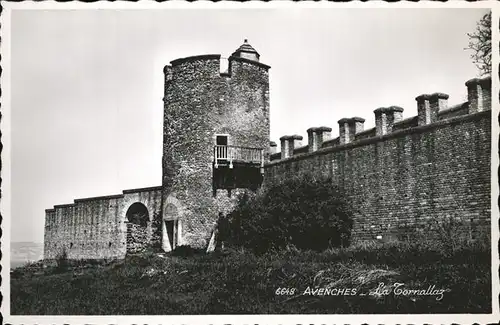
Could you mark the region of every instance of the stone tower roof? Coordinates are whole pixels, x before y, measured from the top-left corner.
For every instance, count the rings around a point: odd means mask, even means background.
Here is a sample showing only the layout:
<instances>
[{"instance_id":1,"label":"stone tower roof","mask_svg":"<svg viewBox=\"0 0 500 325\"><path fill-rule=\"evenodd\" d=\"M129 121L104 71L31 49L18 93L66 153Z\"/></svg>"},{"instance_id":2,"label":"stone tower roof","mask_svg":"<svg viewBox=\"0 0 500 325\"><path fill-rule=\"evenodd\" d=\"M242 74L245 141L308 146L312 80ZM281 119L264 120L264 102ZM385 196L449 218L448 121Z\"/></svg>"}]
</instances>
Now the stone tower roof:
<instances>
[{"instance_id":1,"label":"stone tower roof","mask_svg":"<svg viewBox=\"0 0 500 325\"><path fill-rule=\"evenodd\" d=\"M253 47L249 44L247 39L245 39L243 44L231 55L234 57L239 57L248 59L256 61L259 61L260 55Z\"/></svg>"}]
</instances>

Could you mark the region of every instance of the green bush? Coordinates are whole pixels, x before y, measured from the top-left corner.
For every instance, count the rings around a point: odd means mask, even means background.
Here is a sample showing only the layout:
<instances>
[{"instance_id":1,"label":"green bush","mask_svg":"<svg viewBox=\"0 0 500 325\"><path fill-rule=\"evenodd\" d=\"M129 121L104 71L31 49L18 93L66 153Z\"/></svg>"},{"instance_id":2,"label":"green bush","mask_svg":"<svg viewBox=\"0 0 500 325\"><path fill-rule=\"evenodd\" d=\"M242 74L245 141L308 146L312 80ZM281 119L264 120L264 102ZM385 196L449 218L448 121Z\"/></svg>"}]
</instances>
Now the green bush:
<instances>
[{"instance_id":1,"label":"green bush","mask_svg":"<svg viewBox=\"0 0 500 325\"><path fill-rule=\"evenodd\" d=\"M350 238L353 222L351 209L348 201L345 197L334 185L331 178L307 174L303 174L278 183L268 184L257 193L247 192L240 196L235 210L225 219L220 220L218 226L220 239L228 244L248 248L259 254L275 249L279 250L289 247L319 251L332 247L348 246Z\"/></svg>"}]
</instances>

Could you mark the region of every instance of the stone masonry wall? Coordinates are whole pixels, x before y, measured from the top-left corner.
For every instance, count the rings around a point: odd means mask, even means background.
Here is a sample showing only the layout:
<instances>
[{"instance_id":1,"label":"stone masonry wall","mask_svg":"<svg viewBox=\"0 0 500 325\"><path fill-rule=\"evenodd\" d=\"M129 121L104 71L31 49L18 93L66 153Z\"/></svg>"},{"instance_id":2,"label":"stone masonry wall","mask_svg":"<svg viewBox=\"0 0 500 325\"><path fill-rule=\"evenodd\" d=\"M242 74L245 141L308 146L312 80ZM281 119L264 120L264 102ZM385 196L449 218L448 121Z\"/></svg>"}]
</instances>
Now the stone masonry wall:
<instances>
[{"instance_id":1,"label":"stone masonry wall","mask_svg":"<svg viewBox=\"0 0 500 325\"><path fill-rule=\"evenodd\" d=\"M215 144L215 134L229 134L229 145L263 148L268 161L269 129L269 92L268 67L260 63L240 58L229 58L229 72L220 74L220 55L206 55L173 61L171 66L165 66L165 95L163 175L164 201L177 201L177 215L171 217L165 208L163 218L167 220L177 218L182 226L178 236L177 245L189 245L200 248L206 248L219 214L227 209L227 205L234 204L234 197L228 201L227 190L217 190L216 197L213 196L212 180L213 148Z\"/></svg>"},{"instance_id":2,"label":"stone masonry wall","mask_svg":"<svg viewBox=\"0 0 500 325\"><path fill-rule=\"evenodd\" d=\"M44 259L55 259L65 251L70 259L90 259L113 258L123 258L127 252L127 221L126 214L129 207L134 203L139 202L146 206L149 216L148 226L143 231L151 246L160 246L161 236L161 223L156 220L160 218L161 206L161 187L148 188L123 191L123 194L110 196L81 199L77 199L74 204L57 205L52 209L46 210L44 249Z\"/></svg>"},{"instance_id":3,"label":"stone masonry wall","mask_svg":"<svg viewBox=\"0 0 500 325\"><path fill-rule=\"evenodd\" d=\"M334 183L342 188L352 200L356 210L353 234L354 239L370 239L406 236L405 232L427 227L432 220L442 220L446 217L458 218L470 226L473 232L490 227L490 212L491 110L475 113L454 117L427 125L411 127L381 136L375 136L350 143L322 149L312 153L274 161L265 166L265 183L289 177L300 172L309 171L320 174L331 175Z\"/></svg>"}]
</instances>

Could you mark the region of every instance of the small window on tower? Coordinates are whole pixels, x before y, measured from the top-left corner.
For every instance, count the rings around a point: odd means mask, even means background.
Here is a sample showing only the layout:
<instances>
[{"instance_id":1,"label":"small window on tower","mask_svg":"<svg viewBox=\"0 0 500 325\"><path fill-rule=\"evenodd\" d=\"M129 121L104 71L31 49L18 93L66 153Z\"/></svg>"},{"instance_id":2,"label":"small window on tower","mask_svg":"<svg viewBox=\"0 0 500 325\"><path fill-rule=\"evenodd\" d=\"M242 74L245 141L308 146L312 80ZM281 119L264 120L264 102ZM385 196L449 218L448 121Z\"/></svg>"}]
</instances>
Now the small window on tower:
<instances>
[{"instance_id":1,"label":"small window on tower","mask_svg":"<svg viewBox=\"0 0 500 325\"><path fill-rule=\"evenodd\" d=\"M216 135L216 145L227 146L228 144L228 135Z\"/></svg>"}]
</instances>

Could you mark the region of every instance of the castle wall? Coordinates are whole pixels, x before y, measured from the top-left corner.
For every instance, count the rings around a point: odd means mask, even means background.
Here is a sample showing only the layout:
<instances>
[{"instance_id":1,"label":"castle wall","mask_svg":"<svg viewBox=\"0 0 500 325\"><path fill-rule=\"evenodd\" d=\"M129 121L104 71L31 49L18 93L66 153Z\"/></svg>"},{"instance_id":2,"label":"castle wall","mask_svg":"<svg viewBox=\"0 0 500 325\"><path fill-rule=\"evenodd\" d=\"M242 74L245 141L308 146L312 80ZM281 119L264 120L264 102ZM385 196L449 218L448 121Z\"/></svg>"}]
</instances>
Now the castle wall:
<instances>
[{"instance_id":1,"label":"castle wall","mask_svg":"<svg viewBox=\"0 0 500 325\"><path fill-rule=\"evenodd\" d=\"M275 160L265 166L265 183L287 178L304 171L332 176L334 184L340 186L352 201L355 210L354 239L371 239L391 237L403 238L411 232L427 227L433 220L442 220L448 216L459 219L469 225L472 230L489 229L490 211L491 111L486 111L453 117L462 107L454 111L444 112L448 118L427 125L413 126L380 136L362 137L351 143L325 146L320 150L312 153L295 156L282 160Z\"/></svg>"},{"instance_id":2,"label":"castle wall","mask_svg":"<svg viewBox=\"0 0 500 325\"><path fill-rule=\"evenodd\" d=\"M229 134L229 145L263 148L266 155L265 160L269 159L267 149L269 145L269 92L268 67L258 62L233 57L229 59L229 69L227 73L220 73L220 55L208 55L177 60L172 62L172 66L165 67L165 99L163 175L164 201L175 201L177 214L173 217L164 209L163 219L168 220L176 217L182 225L178 243L200 248L206 248L220 212L224 212L228 206L234 204L234 197L228 198L227 190L217 190L214 198L212 186L213 172L213 153L215 142L215 134Z\"/></svg>"},{"instance_id":3,"label":"castle wall","mask_svg":"<svg viewBox=\"0 0 500 325\"><path fill-rule=\"evenodd\" d=\"M52 209L46 209L44 249L44 259L55 259L65 251L69 259L90 259L113 258L123 258L127 252L127 220L126 215L127 211L132 204L138 202L144 204L148 211L149 217L149 222L145 230L147 243L138 243L143 246L160 246L161 236L161 224L159 220L161 208L161 187L154 187L142 189L128 190L119 195L81 199L77 199L73 204L57 205Z\"/></svg>"},{"instance_id":4,"label":"castle wall","mask_svg":"<svg viewBox=\"0 0 500 325\"><path fill-rule=\"evenodd\" d=\"M46 211L45 232L45 258L56 258L65 252L73 259L123 258L127 254L153 247L169 251L180 245L206 249L219 216L230 213L242 188L256 189L264 179L264 185L307 172L332 176L333 184L343 190L351 200L355 211L354 239L400 238L428 226L434 220L443 220L448 216L461 219L474 230L488 229L490 217L491 78L473 79L467 82L468 102L448 108L446 93L417 96L418 116L403 120L400 106L382 107L375 110L375 128L363 131L364 119L357 117L339 119L339 137L330 140L330 127L309 128L307 145L301 146L302 135L290 135L280 138L282 151L276 154L276 144L269 143L269 66L260 63L258 54L246 41L228 60L229 68L221 73L221 55L204 55L175 60L164 68L165 83L162 176L162 186L129 190L117 195L74 200L74 204L58 205ZM214 149L217 134L229 135L227 146L237 146L240 154L238 166L233 166L234 150L231 157L226 156L214 163ZM255 164L255 158L241 158L241 147L258 148L265 156ZM229 148L223 144L222 151Z\"/></svg>"}]
</instances>

